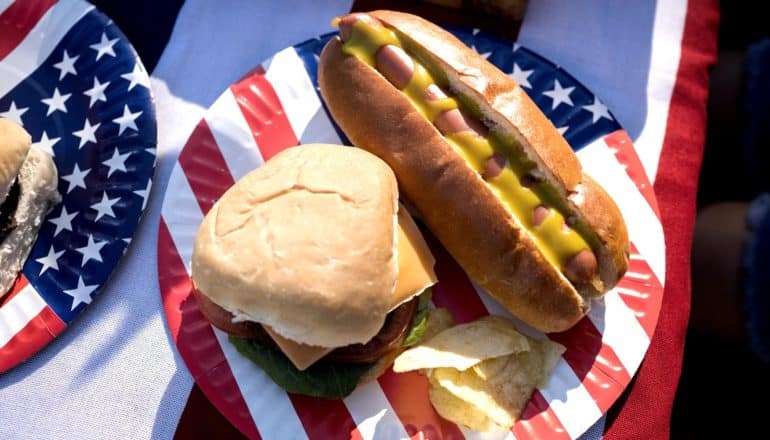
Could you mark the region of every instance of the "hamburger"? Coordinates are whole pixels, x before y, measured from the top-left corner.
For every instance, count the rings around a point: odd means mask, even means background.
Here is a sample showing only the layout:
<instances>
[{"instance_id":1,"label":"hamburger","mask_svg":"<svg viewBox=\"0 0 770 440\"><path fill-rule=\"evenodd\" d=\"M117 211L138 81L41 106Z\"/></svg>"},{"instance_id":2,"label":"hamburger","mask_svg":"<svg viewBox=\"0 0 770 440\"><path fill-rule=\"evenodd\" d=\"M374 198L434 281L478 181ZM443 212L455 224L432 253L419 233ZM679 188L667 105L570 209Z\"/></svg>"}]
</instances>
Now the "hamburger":
<instances>
[{"instance_id":1,"label":"hamburger","mask_svg":"<svg viewBox=\"0 0 770 440\"><path fill-rule=\"evenodd\" d=\"M57 191L58 175L56 165L48 154L37 148L32 146L30 135L20 126L9 120L0 118L0 297L11 288L31 250L45 216L62 199Z\"/></svg>"},{"instance_id":2,"label":"hamburger","mask_svg":"<svg viewBox=\"0 0 770 440\"><path fill-rule=\"evenodd\" d=\"M435 283L434 260L415 222L398 202L398 188L394 174L384 162L372 154L356 148L315 144L288 148L239 180L220 198L205 217L196 236L192 258L193 292L201 313L216 327L227 333L236 348L262 368L279 386L290 392L326 398L341 398L353 391L356 386L381 375L407 344L415 342L426 328L429 287Z\"/></svg>"}]
</instances>

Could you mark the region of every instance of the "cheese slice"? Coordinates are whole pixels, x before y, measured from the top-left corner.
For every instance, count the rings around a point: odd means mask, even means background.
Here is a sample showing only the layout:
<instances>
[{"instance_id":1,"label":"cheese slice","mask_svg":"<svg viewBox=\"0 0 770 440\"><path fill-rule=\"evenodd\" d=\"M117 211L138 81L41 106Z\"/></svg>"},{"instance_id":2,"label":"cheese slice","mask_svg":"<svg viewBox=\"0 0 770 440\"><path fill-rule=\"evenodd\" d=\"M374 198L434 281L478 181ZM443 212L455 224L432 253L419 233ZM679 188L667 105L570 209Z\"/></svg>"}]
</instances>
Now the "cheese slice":
<instances>
[{"instance_id":1,"label":"cheese slice","mask_svg":"<svg viewBox=\"0 0 770 440\"><path fill-rule=\"evenodd\" d=\"M414 221L404 207L400 206L398 213L398 239L397 243L399 274L395 285L391 311L435 283L437 279L433 268L435 261L423 237ZM285 338L278 334L270 327L263 325L266 331L289 359L301 372L333 350L333 348L306 345Z\"/></svg>"},{"instance_id":2,"label":"cheese slice","mask_svg":"<svg viewBox=\"0 0 770 440\"><path fill-rule=\"evenodd\" d=\"M435 260L416 224L406 209L401 204L398 211L398 239L397 246L399 271L394 290L394 296L391 311L435 283L437 279L434 269Z\"/></svg>"},{"instance_id":3,"label":"cheese slice","mask_svg":"<svg viewBox=\"0 0 770 440\"><path fill-rule=\"evenodd\" d=\"M313 346L299 343L285 338L277 333L270 327L263 325L264 329L275 342L281 350L300 371L304 370L330 352L335 348Z\"/></svg>"}]
</instances>

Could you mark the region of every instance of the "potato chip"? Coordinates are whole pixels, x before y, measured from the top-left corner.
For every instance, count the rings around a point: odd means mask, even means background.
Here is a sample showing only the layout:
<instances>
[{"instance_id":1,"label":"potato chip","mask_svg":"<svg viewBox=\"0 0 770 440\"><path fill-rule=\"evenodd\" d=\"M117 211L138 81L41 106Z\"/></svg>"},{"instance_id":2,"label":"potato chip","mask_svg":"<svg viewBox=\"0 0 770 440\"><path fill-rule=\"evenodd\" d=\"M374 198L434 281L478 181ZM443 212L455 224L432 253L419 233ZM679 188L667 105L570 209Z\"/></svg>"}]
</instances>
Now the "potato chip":
<instances>
[{"instance_id":1,"label":"potato chip","mask_svg":"<svg viewBox=\"0 0 770 440\"><path fill-rule=\"evenodd\" d=\"M422 344L404 352L395 360L394 371L399 372L421 369L426 370L429 378L429 397L433 406L442 417L475 430L484 431L511 428L526 406L535 388L545 386L551 373L566 348L549 340L532 339L519 333L513 323L504 318L491 316L436 332L437 328L451 326L451 316L445 310L434 310L429 317L428 335Z\"/></svg>"},{"instance_id":2,"label":"potato chip","mask_svg":"<svg viewBox=\"0 0 770 440\"><path fill-rule=\"evenodd\" d=\"M534 388L534 384L523 384L508 380L502 376L509 374L509 362L503 372L495 377L499 380L486 381L480 378L471 370L461 371L451 368L438 368L433 370L432 379L436 384L463 401L476 408L496 423L509 429L519 417Z\"/></svg>"},{"instance_id":3,"label":"potato chip","mask_svg":"<svg viewBox=\"0 0 770 440\"><path fill-rule=\"evenodd\" d=\"M444 308L438 308L429 310L427 327L422 337L422 341L427 341L439 333L451 327L454 322L452 316L448 310Z\"/></svg>"},{"instance_id":4,"label":"potato chip","mask_svg":"<svg viewBox=\"0 0 770 440\"><path fill-rule=\"evenodd\" d=\"M477 364L472 367L473 371L483 380L489 380L499 374L504 369L510 358L510 356L502 356L495 358L487 359Z\"/></svg>"},{"instance_id":5,"label":"potato chip","mask_svg":"<svg viewBox=\"0 0 770 440\"><path fill-rule=\"evenodd\" d=\"M563 345L549 340L530 340L531 353L538 353L542 359L537 363L537 387L542 388L546 387L552 372L566 349Z\"/></svg>"},{"instance_id":6,"label":"potato chip","mask_svg":"<svg viewBox=\"0 0 770 440\"><path fill-rule=\"evenodd\" d=\"M431 403L439 415L444 418L458 424L463 425L471 429L479 431L488 431L501 429L505 429L497 425L480 410L455 396L439 385L435 384L431 381L428 392Z\"/></svg>"},{"instance_id":7,"label":"potato chip","mask_svg":"<svg viewBox=\"0 0 770 440\"><path fill-rule=\"evenodd\" d=\"M484 360L529 350L529 344L526 336L519 333L511 322L504 318L496 316L488 316L472 322L455 326L441 332L417 346L405 351L395 361L393 368L394 372L403 372L422 369L445 367L451 367L463 371Z\"/></svg>"},{"instance_id":8,"label":"potato chip","mask_svg":"<svg viewBox=\"0 0 770 440\"><path fill-rule=\"evenodd\" d=\"M430 382L432 387L440 387L464 403L466 408L472 408L475 413L479 412L501 427L510 428L520 416L527 404L535 388L545 386L552 371L565 349L560 344L547 340L533 340L529 342L531 350L483 361L467 371L461 371L451 368L437 368L432 371ZM487 422L479 422L472 426L466 418L459 417L451 420L475 429ZM447 411L449 415L454 415L453 411L464 407L459 403L451 410Z\"/></svg>"},{"instance_id":9,"label":"potato chip","mask_svg":"<svg viewBox=\"0 0 770 440\"><path fill-rule=\"evenodd\" d=\"M521 382L531 383L534 387L546 387L551 372L558 362L565 349L562 345L548 340L539 340L531 339L530 344L531 350L527 352L523 352L511 357L510 363L506 367L506 371L499 374L507 374L510 380Z\"/></svg>"}]
</instances>

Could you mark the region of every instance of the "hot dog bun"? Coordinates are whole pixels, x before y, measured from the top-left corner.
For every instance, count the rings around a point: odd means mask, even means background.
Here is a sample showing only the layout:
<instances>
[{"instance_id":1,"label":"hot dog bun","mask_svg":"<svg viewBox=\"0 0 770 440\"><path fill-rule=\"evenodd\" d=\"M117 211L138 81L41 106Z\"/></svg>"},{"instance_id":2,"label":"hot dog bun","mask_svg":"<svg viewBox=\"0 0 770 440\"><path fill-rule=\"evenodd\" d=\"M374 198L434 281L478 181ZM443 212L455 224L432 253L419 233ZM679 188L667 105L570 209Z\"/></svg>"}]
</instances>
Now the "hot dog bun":
<instances>
[{"instance_id":1,"label":"hot dog bun","mask_svg":"<svg viewBox=\"0 0 770 440\"><path fill-rule=\"evenodd\" d=\"M383 158L395 172L403 195L451 254L471 277L516 316L543 332L561 331L573 326L588 310L591 296L601 295L615 285L627 268L628 239L625 224L617 207L604 190L582 171L577 158L567 143L519 85L446 31L416 16L390 11L375 11L367 15L396 33L404 48L417 60L433 68L437 82L461 97L460 101L477 114L490 131L519 145L522 153L536 168L538 177L544 180L558 196L565 217L582 226L598 265L595 276L588 282L570 282L561 268L550 262L533 237L484 179L410 100L379 72L356 56L346 53L339 38L332 39L320 54L319 83L322 94L333 116L354 144Z\"/></svg>"}]
</instances>

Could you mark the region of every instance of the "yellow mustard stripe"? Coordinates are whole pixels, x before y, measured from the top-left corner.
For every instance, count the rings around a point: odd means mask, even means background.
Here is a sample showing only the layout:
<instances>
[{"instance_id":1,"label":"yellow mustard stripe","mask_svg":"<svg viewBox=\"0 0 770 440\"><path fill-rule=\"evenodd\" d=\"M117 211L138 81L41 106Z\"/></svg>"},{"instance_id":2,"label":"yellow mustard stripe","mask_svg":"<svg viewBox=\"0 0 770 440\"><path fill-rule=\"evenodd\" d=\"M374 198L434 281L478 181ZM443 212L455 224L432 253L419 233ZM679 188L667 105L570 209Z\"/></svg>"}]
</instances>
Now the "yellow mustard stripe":
<instances>
[{"instance_id":1,"label":"yellow mustard stripe","mask_svg":"<svg viewBox=\"0 0 770 440\"><path fill-rule=\"evenodd\" d=\"M566 217L551 203L547 203L549 191L547 184L542 182L527 188L521 185L521 177L529 173L534 166L527 160L514 153L515 149L506 143L512 142L492 133L484 139L470 132L451 133L444 137L455 151L462 156L475 171L482 173L487 159L497 152L506 155L508 164L497 177L485 181L504 205L529 232L550 263L563 270L569 259L581 250L590 248L587 241L574 228L562 228ZM358 58L376 70L375 53L384 45L391 44L403 49L403 45L395 32L386 28L373 26L363 21L354 23L350 39L343 44L343 51ZM442 112L456 108L465 109L461 103L451 97L433 101L428 101L425 91L430 84L438 84L428 70L413 56L415 69L410 81L402 91L418 111L432 122ZM539 205L547 206L549 214L542 224L534 226L534 210Z\"/></svg>"}]
</instances>

